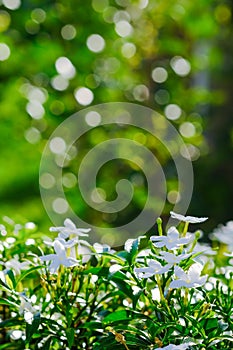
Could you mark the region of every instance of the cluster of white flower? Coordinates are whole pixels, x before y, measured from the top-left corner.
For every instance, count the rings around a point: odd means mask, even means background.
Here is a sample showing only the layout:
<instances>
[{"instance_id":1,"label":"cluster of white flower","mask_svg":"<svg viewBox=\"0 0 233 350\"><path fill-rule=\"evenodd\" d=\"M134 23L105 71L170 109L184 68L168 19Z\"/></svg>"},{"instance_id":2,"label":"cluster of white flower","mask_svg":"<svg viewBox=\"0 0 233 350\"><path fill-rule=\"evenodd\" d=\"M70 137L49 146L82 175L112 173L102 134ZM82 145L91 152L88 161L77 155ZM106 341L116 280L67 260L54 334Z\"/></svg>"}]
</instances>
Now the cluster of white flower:
<instances>
[{"instance_id":1,"label":"cluster of white flower","mask_svg":"<svg viewBox=\"0 0 233 350\"><path fill-rule=\"evenodd\" d=\"M59 232L58 236L57 236L53 242L44 242L48 245L52 245L56 254L50 254L41 256L40 259L42 261L49 261L51 262L48 268L51 273L56 273L61 265L68 267L72 267L80 264L80 261L75 258L76 254L75 255L75 250L71 250L69 257L66 250L72 248L76 245L80 245L82 243L87 244L87 242L79 239L79 237L84 237L88 236L87 232L91 229L78 229L74 223L69 219L64 220L64 226L60 227L51 227L50 230L52 232Z\"/></svg>"},{"instance_id":2,"label":"cluster of white flower","mask_svg":"<svg viewBox=\"0 0 233 350\"><path fill-rule=\"evenodd\" d=\"M135 293L141 292L141 285L146 287L148 278L150 287L154 282L154 287L150 288L152 300L165 300L168 295L188 295L187 288L197 288L205 285L206 290L216 285L216 279L210 277L207 283L207 275L204 275L203 268L209 256L213 256L217 253L207 244L197 243L200 233L188 233L188 224L201 223L208 219L189 216L185 216L171 212L172 218L183 222L181 231L173 226L168 229L166 234L163 234L162 225L158 229L159 235L150 237L149 245L143 250L137 249L132 264L132 269L126 272L125 276L129 277L130 282ZM104 255L107 257L109 275L111 278L115 274L124 271L128 264L127 256L131 254L145 236L141 236L136 239L128 239L124 247L125 251L118 254L109 246L96 243L92 246L81 237L87 237L90 229L78 228L70 219L66 219L62 227L51 227L49 231L58 233L54 240L46 239L42 242L55 251L45 256L41 248L42 255L38 257L35 253L33 260L27 260L27 257L20 255L9 255L9 259L0 262L3 267L0 273L0 280L6 284L13 274L13 281L20 282L21 275L25 270L39 269L44 272L44 268L52 274L57 274L57 276L47 276L52 279L59 280L59 275L68 271L60 267L68 267L81 266L84 261L82 252L84 247L88 249L87 253L88 259L93 254L97 260ZM14 291L12 305L18 308L19 315L23 317L28 324L32 324L35 317L43 308L41 302L35 294L31 295L24 287L23 292ZM233 220L213 231L211 238L225 244L228 251L223 255L233 258ZM171 343L166 346L152 349L154 350L187 350L193 343L187 343L191 338L183 338L183 344L177 345ZM0 244L0 252L14 244L15 237L7 237L5 246ZM97 273L88 280L88 286L98 280ZM4 225L0 225L0 235L7 236L7 231ZM33 244L31 238L26 241L26 245ZM51 296L48 291L46 302L50 301ZM186 288L185 293L176 290L180 288ZM20 229L16 230L16 224L13 231L17 234ZM28 223L28 227L33 228L32 223ZM44 265L38 264L38 261L46 263ZM86 302L80 297L80 303ZM198 296L202 292L197 289ZM75 295L73 289L71 294ZM232 270L229 270L231 277ZM135 285L135 281L140 283Z\"/></svg>"},{"instance_id":3,"label":"cluster of white flower","mask_svg":"<svg viewBox=\"0 0 233 350\"><path fill-rule=\"evenodd\" d=\"M151 257L153 254L153 259L148 259L148 267L136 267L135 270L136 275L140 278L149 278L155 275L165 274L173 269L173 279L167 288L179 288L184 287L189 288L202 286L206 283L207 275L201 277L203 266L197 262L194 264L187 270L182 269L179 265L182 261L186 260L192 256L194 252L186 252L189 250L183 246L187 246L195 240L195 235L185 231L185 236L183 237L176 228L173 226L168 229L167 235L153 236L150 238L155 248L162 248L158 255L151 253ZM204 222L208 218L198 218L190 216L185 217L185 216L171 212L172 218L188 223L199 223Z\"/></svg>"}]
</instances>

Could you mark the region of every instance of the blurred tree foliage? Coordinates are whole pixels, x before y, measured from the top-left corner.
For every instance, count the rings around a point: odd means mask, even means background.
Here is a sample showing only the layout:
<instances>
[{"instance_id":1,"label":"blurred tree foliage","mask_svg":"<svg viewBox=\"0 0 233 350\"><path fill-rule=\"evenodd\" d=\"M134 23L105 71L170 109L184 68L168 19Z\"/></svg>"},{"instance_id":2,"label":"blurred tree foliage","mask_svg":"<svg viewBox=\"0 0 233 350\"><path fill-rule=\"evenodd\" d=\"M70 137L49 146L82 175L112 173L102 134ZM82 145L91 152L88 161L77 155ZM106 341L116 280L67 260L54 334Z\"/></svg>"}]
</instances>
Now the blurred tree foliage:
<instances>
[{"instance_id":1,"label":"blurred tree foliage","mask_svg":"<svg viewBox=\"0 0 233 350\"><path fill-rule=\"evenodd\" d=\"M231 95L232 87L232 5L230 1L149 0L63 0L57 1L21 0L2 0L0 8L0 119L1 123L0 136L0 201L0 217L6 215L17 221L26 218L36 222L42 227L48 225L49 220L40 200L38 175L41 156L46 142L55 128L67 117L86 106L115 101L124 101L142 104L162 113L176 126L186 143L193 161L195 173L194 195L189 212L195 215L205 215L211 218L206 227L210 229L219 222L232 218L231 202L233 193L232 179L233 175L232 154L233 136ZM81 200L77 202L77 186L74 169L75 165L65 168L67 196L82 216L93 223L104 221L106 225L118 223L116 218L99 217L98 213L91 212ZM120 164L116 163L105 166L103 174L108 199L114 198L115 184L119 177L132 177L137 173L130 163ZM98 129L84 136L79 152L80 158L94 145L108 137L108 130ZM125 215L132 216L140 211L145 192L139 184L133 205ZM169 192L176 188L175 177L167 178ZM170 159L165 157L159 160L166 166ZM168 200L167 211L173 205ZM152 141L152 149L157 147ZM73 158L78 158L74 150ZM147 137L146 145L151 144ZM162 154L161 146L158 152Z\"/></svg>"}]
</instances>

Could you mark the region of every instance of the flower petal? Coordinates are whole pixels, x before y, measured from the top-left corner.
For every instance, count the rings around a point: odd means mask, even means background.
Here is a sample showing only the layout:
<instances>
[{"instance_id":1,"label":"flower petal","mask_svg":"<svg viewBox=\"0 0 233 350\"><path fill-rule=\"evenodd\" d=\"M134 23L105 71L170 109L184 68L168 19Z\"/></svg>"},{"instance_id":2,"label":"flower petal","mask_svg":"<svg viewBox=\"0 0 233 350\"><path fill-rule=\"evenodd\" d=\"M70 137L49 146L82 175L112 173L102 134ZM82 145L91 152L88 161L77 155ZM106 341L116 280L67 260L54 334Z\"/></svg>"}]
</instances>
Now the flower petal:
<instances>
[{"instance_id":1,"label":"flower petal","mask_svg":"<svg viewBox=\"0 0 233 350\"><path fill-rule=\"evenodd\" d=\"M59 256L66 257L66 253L65 248L59 240L55 240L54 243L54 249L57 255Z\"/></svg>"},{"instance_id":2,"label":"flower petal","mask_svg":"<svg viewBox=\"0 0 233 350\"><path fill-rule=\"evenodd\" d=\"M55 257L56 259L56 254L47 254L49 255L40 256L40 260L43 261L49 261L54 259Z\"/></svg>"},{"instance_id":3,"label":"flower petal","mask_svg":"<svg viewBox=\"0 0 233 350\"><path fill-rule=\"evenodd\" d=\"M200 223L205 221L209 218L207 217L198 217L188 216L184 216L180 214L174 213L176 212L171 211L170 213L172 218L176 219L180 221L192 223Z\"/></svg>"},{"instance_id":4,"label":"flower petal","mask_svg":"<svg viewBox=\"0 0 233 350\"><path fill-rule=\"evenodd\" d=\"M60 262L57 258L53 260L49 267L49 271L52 273L56 273L60 265Z\"/></svg>"},{"instance_id":5,"label":"flower petal","mask_svg":"<svg viewBox=\"0 0 233 350\"><path fill-rule=\"evenodd\" d=\"M71 267L79 264L79 262L75 259L70 257L66 259L61 263L66 267Z\"/></svg>"}]
</instances>

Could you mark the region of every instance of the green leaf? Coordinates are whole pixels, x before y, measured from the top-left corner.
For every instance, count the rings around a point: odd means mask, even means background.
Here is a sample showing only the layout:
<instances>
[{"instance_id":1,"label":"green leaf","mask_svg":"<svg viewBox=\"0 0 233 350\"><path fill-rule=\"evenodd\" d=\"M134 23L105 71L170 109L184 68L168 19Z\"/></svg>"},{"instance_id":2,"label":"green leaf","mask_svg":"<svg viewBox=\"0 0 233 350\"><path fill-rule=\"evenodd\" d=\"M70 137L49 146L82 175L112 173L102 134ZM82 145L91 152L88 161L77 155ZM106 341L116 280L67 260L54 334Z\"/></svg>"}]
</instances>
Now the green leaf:
<instances>
[{"instance_id":1,"label":"green leaf","mask_svg":"<svg viewBox=\"0 0 233 350\"><path fill-rule=\"evenodd\" d=\"M149 346L151 342L144 339L140 337L136 334L125 334L126 341L127 345L138 346L142 346L148 349L148 345Z\"/></svg>"},{"instance_id":2,"label":"green leaf","mask_svg":"<svg viewBox=\"0 0 233 350\"><path fill-rule=\"evenodd\" d=\"M84 323L80 325L79 324L79 328L83 328L93 330L99 330L103 329L103 326L101 322L86 322Z\"/></svg>"},{"instance_id":3,"label":"green leaf","mask_svg":"<svg viewBox=\"0 0 233 350\"><path fill-rule=\"evenodd\" d=\"M21 274L17 281L16 282L16 287L20 281L21 282L26 276L27 276L33 272L37 270L42 268L42 266L37 266L33 267L29 269L22 273Z\"/></svg>"},{"instance_id":4,"label":"green leaf","mask_svg":"<svg viewBox=\"0 0 233 350\"><path fill-rule=\"evenodd\" d=\"M7 350L11 350L20 349L15 347L15 345L14 347L12 343L7 343L0 345L0 350L7 349Z\"/></svg>"},{"instance_id":5,"label":"green leaf","mask_svg":"<svg viewBox=\"0 0 233 350\"><path fill-rule=\"evenodd\" d=\"M143 293L143 290L139 290L139 292L137 292L137 293L133 295L132 299L133 303L133 308L136 309L136 305L140 297Z\"/></svg>"},{"instance_id":6,"label":"green leaf","mask_svg":"<svg viewBox=\"0 0 233 350\"><path fill-rule=\"evenodd\" d=\"M113 334L109 334L109 336L105 337L98 341L98 343L94 344L93 349L96 350L106 350L111 348L111 346L113 350L114 349L116 348L116 345L121 345L117 343Z\"/></svg>"},{"instance_id":7,"label":"green leaf","mask_svg":"<svg viewBox=\"0 0 233 350\"><path fill-rule=\"evenodd\" d=\"M10 290L11 292L11 289L5 282L4 283L0 277L0 284L9 291Z\"/></svg>"},{"instance_id":8,"label":"green leaf","mask_svg":"<svg viewBox=\"0 0 233 350\"><path fill-rule=\"evenodd\" d=\"M99 277L107 277L109 272L109 268L105 267L93 267L95 268L90 268L82 272L82 274L87 275L89 274L96 275Z\"/></svg>"},{"instance_id":9,"label":"green leaf","mask_svg":"<svg viewBox=\"0 0 233 350\"><path fill-rule=\"evenodd\" d=\"M25 324L25 321L22 319L20 319L16 317L15 318L11 318L3 321L1 322L0 323L0 328L2 328L7 327L7 328L16 326Z\"/></svg>"},{"instance_id":10,"label":"green leaf","mask_svg":"<svg viewBox=\"0 0 233 350\"><path fill-rule=\"evenodd\" d=\"M72 348L74 341L74 333L75 333L73 328L68 328L70 329L66 329L65 333L66 331L66 334L69 348Z\"/></svg>"},{"instance_id":11,"label":"green leaf","mask_svg":"<svg viewBox=\"0 0 233 350\"><path fill-rule=\"evenodd\" d=\"M18 308L18 304L15 303L9 300L3 299L5 298L0 298L0 305L3 305L14 306Z\"/></svg>"},{"instance_id":12,"label":"green leaf","mask_svg":"<svg viewBox=\"0 0 233 350\"><path fill-rule=\"evenodd\" d=\"M103 323L111 323L117 321L121 321L127 319L128 319L128 315L126 311L124 310L120 310L122 311L119 311L111 313L104 318Z\"/></svg>"},{"instance_id":13,"label":"green leaf","mask_svg":"<svg viewBox=\"0 0 233 350\"><path fill-rule=\"evenodd\" d=\"M208 345L211 346L220 342L224 340L226 340L232 342L233 342L233 337L229 336L219 336L211 339L210 340Z\"/></svg>"},{"instance_id":14,"label":"green leaf","mask_svg":"<svg viewBox=\"0 0 233 350\"><path fill-rule=\"evenodd\" d=\"M216 329L219 328L218 321L218 319L216 318L211 318L209 319L201 320L200 323L202 327L206 330Z\"/></svg>"},{"instance_id":15,"label":"green leaf","mask_svg":"<svg viewBox=\"0 0 233 350\"><path fill-rule=\"evenodd\" d=\"M121 265L125 264L124 263L124 261L121 257L121 253L120 255L121 252L120 252L116 255L115 255L105 252L106 253L102 253L101 255L107 257L111 260L115 260L116 261Z\"/></svg>"},{"instance_id":16,"label":"green leaf","mask_svg":"<svg viewBox=\"0 0 233 350\"><path fill-rule=\"evenodd\" d=\"M15 277L13 271L9 269L8 271L7 269L6 275L9 276L10 280L12 284L13 289L17 288L16 287L16 282Z\"/></svg>"},{"instance_id":17,"label":"green leaf","mask_svg":"<svg viewBox=\"0 0 233 350\"><path fill-rule=\"evenodd\" d=\"M52 337L48 337L48 338L44 344L43 345L43 350L50 350L51 349L50 345L52 340Z\"/></svg>"},{"instance_id":18,"label":"green leaf","mask_svg":"<svg viewBox=\"0 0 233 350\"><path fill-rule=\"evenodd\" d=\"M40 313L38 313L34 315L32 324L28 324L27 322L26 327L26 341L27 341L31 342L30 341L33 335L37 330L39 327L41 320Z\"/></svg>"},{"instance_id":19,"label":"green leaf","mask_svg":"<svg viewBox=\"0 0 233 350\"><path fill-rule=\"evenodd\" d=\"M112 281L113 281L124 294L132 300L133 300L134 296L131 286L129 285L129 281L127 280L125 275L123 273L119 273L119 271L113 275L110 276L111 280Z\"/></svg>"}]
</instances>

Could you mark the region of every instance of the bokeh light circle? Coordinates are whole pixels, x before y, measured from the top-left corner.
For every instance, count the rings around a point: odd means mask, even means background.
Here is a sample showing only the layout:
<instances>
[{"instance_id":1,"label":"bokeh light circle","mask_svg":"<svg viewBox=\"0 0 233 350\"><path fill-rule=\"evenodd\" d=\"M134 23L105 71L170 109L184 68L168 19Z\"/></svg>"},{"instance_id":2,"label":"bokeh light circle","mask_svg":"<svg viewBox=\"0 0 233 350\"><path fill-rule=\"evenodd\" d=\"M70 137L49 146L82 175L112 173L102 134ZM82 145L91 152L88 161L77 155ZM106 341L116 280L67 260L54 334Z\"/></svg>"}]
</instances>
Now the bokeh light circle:
<instances>
[{"instance_id":1,"label":"bokeh light circle","mask_svg":"<svg viewBox=\"0 0 233 350\"><path fill-rule=\"evenodd\" d=\"M100 242L105 243L112 243L105 241L105 237L114 237L114 244L119 245L124 243L125 239L137 237L151 229L155 222L156 218L162 214L167 198L173 206L172 210L185 214L191 200L193 185L193 170L191 161L188 155L188 151L179 133L171 123L163 116L149 108L140 105L129 103L114 102L88 107L76 113L68 118L58 126L49 139L42 154L40 169L40 189L42 201L49 217L54 225L60 226L66 218L72 219L78 227L93 229L89 239L96 242L96 236L101 237ZM147 197L143 208L140 213L129 222L117 227L98 227L82 219L72 208L66 197L63 172L63 166L66 162L67 156L75 143L85 134L92 131L97 127L108 128L111 124L122 128L122 137L114 137L109 134L109 139L101 141L88 149L80 164L78 171L78 187L87 206L103 215L108 214L115 216L126 207L132 199L134 189L133 182L141 180L134 178L131 183L130 179L123 178L114 185L117 196L114 200L107 200L104 190L98 187L96 179L99 171L107 162L122 159L132 162L142 171L147 183ZM147 147L145 142L147 134L165 147L173 162L176 173L178 185L177 193L167 191L165 171L154 153ZM139 128L138 132L134 134L134 140L123 135L126 128ZM170 219L168 225L172 224Z\"/></svg>"}]
</instances>

